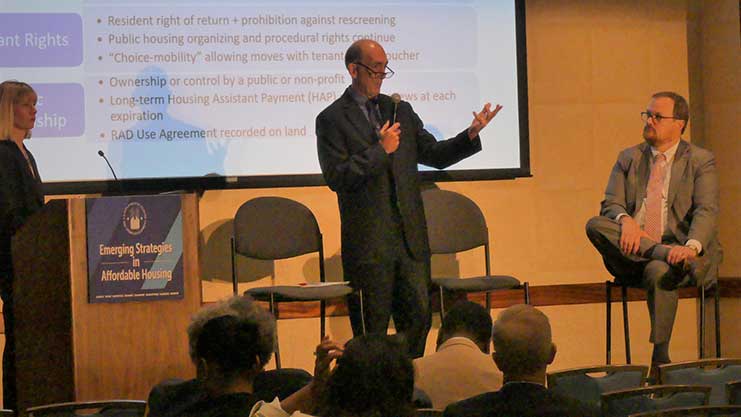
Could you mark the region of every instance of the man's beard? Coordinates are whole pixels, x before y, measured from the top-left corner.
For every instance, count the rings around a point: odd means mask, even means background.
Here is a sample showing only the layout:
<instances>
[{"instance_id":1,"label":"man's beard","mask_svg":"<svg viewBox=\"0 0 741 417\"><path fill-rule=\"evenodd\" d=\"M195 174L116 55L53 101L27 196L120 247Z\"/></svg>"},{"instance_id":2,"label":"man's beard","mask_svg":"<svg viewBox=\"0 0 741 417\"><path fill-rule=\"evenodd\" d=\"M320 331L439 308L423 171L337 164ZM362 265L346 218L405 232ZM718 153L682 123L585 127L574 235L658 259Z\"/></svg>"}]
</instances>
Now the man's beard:
<instances>
[{"instance_id":1,"label":"man's beard","mask_svg":"<svg viewBox=\"0 0 741 417\"><path fill-rule=\"evenodd\" d=\"M651 143L655 142L657 138L657 134L655 129L651 126L647 125L645 125L643 131L643 137L647 142Z\"/></svg>"}]
</instances>

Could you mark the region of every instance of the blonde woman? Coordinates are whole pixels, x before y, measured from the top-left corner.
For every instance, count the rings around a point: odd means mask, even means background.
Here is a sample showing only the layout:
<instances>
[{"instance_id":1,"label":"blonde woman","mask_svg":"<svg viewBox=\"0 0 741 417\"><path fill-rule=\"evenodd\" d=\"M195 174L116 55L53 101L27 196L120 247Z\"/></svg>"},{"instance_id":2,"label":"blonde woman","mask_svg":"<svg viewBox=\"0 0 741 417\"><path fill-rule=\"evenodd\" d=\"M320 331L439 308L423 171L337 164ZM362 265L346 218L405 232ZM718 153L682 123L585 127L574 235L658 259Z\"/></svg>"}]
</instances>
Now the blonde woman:
<instances>
[{"instance_id":1,"label":"blonde woman","mask_svg":"<svg viewBox=\"0 0 741 417\"><path fill-rule=\"evenodd\" d=\"M43 204L43 196L40 178L34 158L22 142L29 137L35 122L37 95L31 86L25 83L16 81L0 82L0 293L3 303L3 314L5 329L5 347L3 357L3 402L6 409L16 409L15 374L15 363L12 290L13 274L11 256L11 237L31 214L40 209Z\"/></svg>"}]
</instances>

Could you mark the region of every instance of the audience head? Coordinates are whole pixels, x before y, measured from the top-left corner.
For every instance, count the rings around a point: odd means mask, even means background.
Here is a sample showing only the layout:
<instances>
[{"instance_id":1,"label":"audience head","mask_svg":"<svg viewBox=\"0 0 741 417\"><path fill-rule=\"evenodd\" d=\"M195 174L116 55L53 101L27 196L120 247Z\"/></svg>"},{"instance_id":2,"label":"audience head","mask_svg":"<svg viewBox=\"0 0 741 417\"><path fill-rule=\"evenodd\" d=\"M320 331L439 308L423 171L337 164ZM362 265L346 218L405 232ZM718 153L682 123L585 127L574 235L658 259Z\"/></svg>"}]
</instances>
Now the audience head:
<instances>
[{"instance_id":1,"label":"audience head","mask_svg":"<svg viewBox=\"0 0 741 417\"><path fill-rule=\"evenodd\" d=\"M500 313L493 326L493 340L494 352L493 356L496 364L503 373L506 381L521 380L543 383L545 379L545 370L548 364L552 363L556 353L556 348L552 342L551 329L548 318L540 311L530 305L517 305L509 308Z\"/></svg>"},{"instance_id":2,"label":"audience head","mask_svg":"<svg viewBox=\"0 0 741 417\"><path fill-rule=\"evenodd\" d=\"M24 138L30 137L30 133L35 121L37 95L33 89L29 84L22 82L9 80L0 83L0 140L4 140L11 139L13 134L17 132Z\"/></svg>"},{"instance_id":3,"label":"audience head","mask_svg":"<svg viewBox=\"0 0 741 417\"><path fill-rule=\"evenodd\" d=\"M271 358L274 349L275 337L275 321L271 314L260 307L250 297L236 296L202 309L195 314L188 330L191 358L198 370L199 379L212 385L228 386L239 379L251 381L263 368Z\"/></svg>"},{"instance_id":4,"label":"audience head","mask_svg":"<svg viewBox=\"0 0 741 417\"><path fill-rule=\"evenodd\" d=\"M401 337L376 334L357 337L349 341L333 372L328 378L319 409L319 415L337 417L411 417L414 413L412 398L414 383L414 366Z\"/></svg>"},{"instance_id":5,"label":"audience head","mask_svg":"<svg viewBox=\"0 0 741 417\"><path fill-rule=\"evenodd\" d=\"M491 340L492 326L492 319L487 310L483 307L476 303L468 301L464 301L456 304L449 310L445 316L440 330L438 334L437 345L438 348L449 339L453 337L465 337L473 341L480 348L482 352L488 353Z\"/></svg>"}]
</instances>

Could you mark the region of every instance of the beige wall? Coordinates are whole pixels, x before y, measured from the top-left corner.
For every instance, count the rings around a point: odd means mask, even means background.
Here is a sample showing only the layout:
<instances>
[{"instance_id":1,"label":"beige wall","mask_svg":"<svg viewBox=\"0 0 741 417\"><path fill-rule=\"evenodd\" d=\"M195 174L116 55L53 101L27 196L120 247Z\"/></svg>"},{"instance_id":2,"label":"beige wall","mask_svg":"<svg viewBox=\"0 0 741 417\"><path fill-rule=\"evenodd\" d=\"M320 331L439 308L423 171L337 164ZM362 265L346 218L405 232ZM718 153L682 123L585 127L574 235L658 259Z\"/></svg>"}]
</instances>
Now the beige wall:
<instances>
[{"instance_id":1,"label":"beige wall","mask_svg":"<svg viewBox=\"0 0 741 417\"><path fill-rule=\"evenodd\" d=\"M704 132L692 131L695 136L705 136L704 145L716 151L723 192L721 234L727 253L722 275L741 276L738 204L741 200L739 157L738 30L738 8L735 0L711 2L714 7L677 0L653 1L527 0L527 21L532 179L438 184L442 188L458 191L472 198L482 207L491 231L493 272L516 275L534 285L599 282L609 278L597 254L584 235L584 222L597 212L608 174L619 150L642 140L640 114L653 91L674 90L692 99L688 68L703 75L698 95L704 98ZM204 301L215 300L230 293L228 252L229 220L243 201L259 195L281 195L301 201L314 211L324 234L329 280L341 280L338 208L334 194L325 187L207 191L201 201L201 225L203 232ZM604 309L603 305L552 306L543 309L550 316L559 350L554 369L604 362ZM317 319L282 320L279 328L285 366L311 367L311 350L318 338ZM696 306L692 300L682 300L671 348L673 360L689 360L697 357ZM630 303L634 362L648 363L650 357L646 309L644 303ZM296 282L315 279L316 259L309 257L278 264L274 276ZM738 357L741 351L733 335L739 333L738 321L725 320L725 346ZM480 273L477 253L458 256L461 276ZM240 263L241 274L251 278L272 275L266 263ZM331 318L329 331L339 339L351 337L347 317ZM699 31L703 51L688 55L688 22L692 32ZM737 300L727 300L722 311L725 318L737 317L741 307ZM614 358L620 362L622 338L619 319L615 324ZM427 344L430 350L439 324L436 320ZM484 143L498 139L483 132ZM244 282L241 290L255 284Z\"/></svg>"}]
</instances>

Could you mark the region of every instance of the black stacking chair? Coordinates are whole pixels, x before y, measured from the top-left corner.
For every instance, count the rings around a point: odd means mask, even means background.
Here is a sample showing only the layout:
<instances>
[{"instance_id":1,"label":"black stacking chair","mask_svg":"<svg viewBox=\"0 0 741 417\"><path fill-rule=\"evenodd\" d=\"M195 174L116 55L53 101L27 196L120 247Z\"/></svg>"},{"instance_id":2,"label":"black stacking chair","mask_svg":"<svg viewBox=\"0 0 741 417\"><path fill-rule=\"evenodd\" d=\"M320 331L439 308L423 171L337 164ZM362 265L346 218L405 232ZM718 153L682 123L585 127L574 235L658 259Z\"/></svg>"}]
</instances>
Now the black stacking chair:
<instances>
[{"instance_id":1,"label":"black stacking chair","mask_svg":"<svg viewBox=\"0 0 741 417\"><path fill-rule=\"evenodd\" d=\"M636 365L609 365L605 366L585 367L547 373L547 380L548 388L553 391L597 408L601 407L601 394L608 392L643 387L648 371L648 366Z\"/></svg>"},{"instance_id":2,"label":"black stacking chair","mask_svg":"<svg viewBox=\"0 0 741 417\"><path fill-rule=\"evenodd\" d=\"M727 405L726 387L729 382L741 379L741 358L732 359L730 358L722 358L720 359L709 359L668 364L659 366L658 379L659 384L706 385L712 387L711 395L709 405Z\"/></svg>"},{"instance_id":3,"label":"black stacking chair","mask_svg":"<svg viewBox=\"0 0 741 417\"><path fill-rule=\"evenodd\" d=\"M475 202L465 196L455 192L437 189L426 189L422 194L431 250L432 254L452 254L484 246L484 259L485 275L477 277L466 278L452 277L433 277L432 282L434 287L438 289L440 301L440 315L442 321L445 313L444 296L446 291L463 293L486 292L486 306L487 310L491 308L490 295L492 291L515 289L523 289L524 303L529 304L529 287L527 282L521 283L516 277L505 275L491 275L490 248L487 224L482 212Z\"/></svg>"},{"instance_id":4,"label":"black stacking chair","mask_svg":"<svg viewBox=\"0 0 741 417\"><path fill-rule=\"evenodd\" d=\"M627 417L634 414L651 411L656 411L674 408L700 406L708 405L711 387L707 386L665 385L657 385L648 387L615 391L602 394L602 417Z\"/></svg>"},{"instance_id":5,"label":"black stacking chair","mask_svg":"<svg viewBox=\"0 0 741 417\"><path fill-rule=\"evenodd\" d=\"M324 256L322 235L315 217L307 207L297 201L280 197L258 197L243 203L236 213L234 220L234 233L232 241L232 269L234 294L238 292L238 274L236 266L236 255L262 260L280 260L317 252L319 264L319 284L325 284ZM278 304L283 302L314 301L320 302L320 339L325 336L326 301L345 297L353 293L353 289L345 283L335 283L326 285L276 285L249 289L245 293L260 301L268 302L272 313L279 320ZM276 368L281 368L279 342L275 348ZM362 311L362 294L359 290L360 303Z\"/></svg>"}]
</instances>

